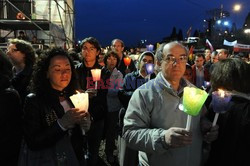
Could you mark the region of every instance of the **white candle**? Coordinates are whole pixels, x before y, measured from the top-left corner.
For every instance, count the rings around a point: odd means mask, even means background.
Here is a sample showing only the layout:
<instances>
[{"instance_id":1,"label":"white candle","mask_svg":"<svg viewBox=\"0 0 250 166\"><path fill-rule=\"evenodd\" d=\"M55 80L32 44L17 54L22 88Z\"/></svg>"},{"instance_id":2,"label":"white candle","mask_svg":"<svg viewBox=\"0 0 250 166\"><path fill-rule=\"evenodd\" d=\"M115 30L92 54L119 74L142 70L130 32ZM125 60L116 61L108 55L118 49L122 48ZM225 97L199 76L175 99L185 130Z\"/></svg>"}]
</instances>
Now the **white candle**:
<instances>
[{"instance_id":1,"label":"white candle","mask_svg":"<svg viewBox=\"0 0 250 166\"><path fill-rule=\"evenodd\" d=\"M95 89L97 89L97 81L99 81L101 77L101 69L91 69L91 70L93 81L95 81Z\"/></svg>"},{"instance_id":2,"label":"white candle","mask_svg":"<svg viewBox=\"0 0 250 166\"><path fill-rule=\"evenodd\" d=\"M77 94L75 94L71 96L70 95L70 100L71 100L75 107L76 108L78 108L80 110L88 111L89 104L88 93L81 93L77 92ZM85 135L85 132L83 128L82 130L82 134Z\"/></svg>"},{"instance_id":3,"label":"white candle","mask_svg":"<svg viewBox=\"0 0 250 166\"><path fill-rule=\"evenodd\" d=\"M188 131L190 131L191 126L192 116L190 115L189 114L187 118L186 129Z\"/></svg>"},{"instance_id":4,"label":"white candle","mask_svg":"<svg viewBox=\"0 0 250 166\"><path fill-rule=\"evenodd\" d=\"M101 69L91 69L91 73L93 78L93 81L99 81L101 76Z\"/></svg>"}]
</instances>

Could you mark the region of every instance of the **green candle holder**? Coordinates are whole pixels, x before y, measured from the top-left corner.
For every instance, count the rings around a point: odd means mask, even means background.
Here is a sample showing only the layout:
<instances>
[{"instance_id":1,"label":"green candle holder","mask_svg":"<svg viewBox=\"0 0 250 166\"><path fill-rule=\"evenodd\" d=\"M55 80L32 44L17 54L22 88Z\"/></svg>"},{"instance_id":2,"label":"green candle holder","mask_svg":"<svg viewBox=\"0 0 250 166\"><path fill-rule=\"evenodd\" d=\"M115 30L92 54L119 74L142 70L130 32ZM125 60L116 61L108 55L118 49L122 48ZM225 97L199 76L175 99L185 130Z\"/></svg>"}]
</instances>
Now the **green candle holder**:
<instances>
[{"instance_id":1,"label":"green candle holder","mask_svg":"<svg viewBox=\"0 0 250 166\"><path fill-rule=\"evenodd\" d=\"M185 87L184 90L183 99L183 103L184 109L183 111L189 115L193 116L197 116L199 113L208 96L208 93L206 91L193 87Z\"/></svg>"}]
</instances>

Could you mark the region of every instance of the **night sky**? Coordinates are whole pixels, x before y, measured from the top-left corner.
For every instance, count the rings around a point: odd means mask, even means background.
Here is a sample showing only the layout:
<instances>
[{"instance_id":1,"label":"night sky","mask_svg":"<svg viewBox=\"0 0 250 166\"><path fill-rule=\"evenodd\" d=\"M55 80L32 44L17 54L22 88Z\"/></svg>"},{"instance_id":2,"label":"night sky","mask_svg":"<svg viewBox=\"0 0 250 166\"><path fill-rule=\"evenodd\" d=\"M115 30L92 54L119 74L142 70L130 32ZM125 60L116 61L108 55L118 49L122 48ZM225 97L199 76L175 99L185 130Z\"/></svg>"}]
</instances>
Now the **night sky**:
<instances>
[{"instance_id":1,"label":"night sky","mask_svg":"<svg viewBox=\"0 0 250 166\"><path fill-rule=\"evenodd\" d=\"M182 29L184 38L189 27L192 26L192 35L195 29L204 30L203 26L204 24L203 20L209 18L209 15L205 12L212 9L220 8L223 3L223 9L231 13L231 15L228 19L231 23L237 21L237 28L241 28L249 11L250 13L250 0L174 0L75 0L75 4L76 24L75 28L76 32L76 39L81 40L86 37L92 36L98 39L102 46L110 45L111 40L115 38L119 38L123 40L126 46L135 46L141 40L147 40L147 44L154 43L162 40L162 38L170 35L174 26L175 26L177 30ZM237 12L233 11L233 5L239 2L242 6L241 11Z\"/></svg>"}]
</instances>

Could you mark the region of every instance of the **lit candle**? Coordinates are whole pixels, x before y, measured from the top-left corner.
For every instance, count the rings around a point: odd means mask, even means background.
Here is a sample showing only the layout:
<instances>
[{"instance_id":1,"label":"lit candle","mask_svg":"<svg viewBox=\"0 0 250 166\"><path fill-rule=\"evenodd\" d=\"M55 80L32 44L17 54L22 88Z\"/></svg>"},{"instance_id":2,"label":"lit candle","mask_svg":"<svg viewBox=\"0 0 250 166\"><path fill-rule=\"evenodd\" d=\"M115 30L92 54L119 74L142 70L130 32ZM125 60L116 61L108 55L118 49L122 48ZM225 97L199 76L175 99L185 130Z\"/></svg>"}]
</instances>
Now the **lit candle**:
<instances>
[{"instance_id":1,"label":"lit candle","mask_svg":"<svg viewBox=\"0 0 250 166\"><path fill-rule=\"evenodd\" d=\"M97 89L97 81L99 81L101 77L101 69L91 69L91 71L92 77L94 82L95 80L95 89Z\"/></svg>"},{"instance_id":2,"label":"lit candle","mask_svg":"<svg viewBox=\"0 0 250 166\"><path fill-rule=\"evenodd\" d=\"M70 99L75 107L76 108L78 108L80 110L88 111L89 104L88 93L81 93L77 91L77 94L75 94L71 96L70 95ZM82 130L82 134L85 135L85 132L83 128Z\"/></svg>"},{"instance_id":3,"label":"lit candle","mask_svg":"<svg viewBox=\"0 0 250 166\"><path fill-rule=\"evenodd\" d=\"M152 52L154 48L154 45L150 44L145 47L147 47L147 51L151 51Z\"/></svg>"},{"instance_id":4,"label":"lit candle","mask_svg":"<svg viewBox=\"0 0 250 166\"><path fill-rule=\"evenodd\" d=\"M188 130L189 132L190 129L192 117L190 116L197 116L199 113L201 109L201 108L206 100L208 96L208 93L207 95L206 91L196 88L192 87L185 87L184 90L183 99L183 103L184 109L183 111L188 114L188 117L186 126L186 130Z\"/></svg>"},{"instance_id":5,"label":"lit candle","mask_svg":"<svg viewBox=\"0 0 250 166\"><path fill-rule=\"evenodd\" d=\"M209 86L210 88L210 82L208 81L204 81L204 85L202 87L205 91Z\"/></svg>"},{"instance_id":6,"label":"lit candle","mask_svg":"<svg viewBox=\"0 0 250 166\"><path fill-rule=\"evenodd\" d=\"M129 57L124 57L124 60L123 58L125 66L127 66L127 70L128 69L128 65L129 66L131 62L131 58Z\"/></svg>"},{"instance_id":7,"label":"lit candle","mask_svg":"<svg viewBox=\"0 0 250 166\"><path fill-rule=\"evenodd\" d=\"M212 126L215 126L218 119L219 113L225 113L227 110L229 104L228 104L230 101L232 96L231 95L229 92L226 92L220 89L217 90L219 91L214 91L212 94L212 104L213 110L216 114L215 115Z\"/></svg>"},{"instance_id":8,"label":"lit candle","mask_svg":"<svg viewBox=\"0 0 250 166\"><path fill-rule=\"evenodd\" d=\"M148 75L152 74L154 71L154 64L152 63L147 63L146 66L146 71Z\"/></svg>"}]
</instances>

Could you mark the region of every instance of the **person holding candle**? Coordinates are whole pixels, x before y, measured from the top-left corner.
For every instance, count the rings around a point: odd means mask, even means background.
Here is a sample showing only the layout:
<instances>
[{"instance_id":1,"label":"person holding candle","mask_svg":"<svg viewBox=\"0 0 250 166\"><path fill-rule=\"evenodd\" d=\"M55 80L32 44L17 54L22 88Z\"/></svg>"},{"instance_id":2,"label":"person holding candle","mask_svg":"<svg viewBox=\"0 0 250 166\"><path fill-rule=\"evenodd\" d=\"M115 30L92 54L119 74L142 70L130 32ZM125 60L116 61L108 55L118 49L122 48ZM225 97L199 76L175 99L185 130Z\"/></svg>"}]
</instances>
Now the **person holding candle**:
<instances>
[{"instance_id":1,"label":"person holding candle","mask_svg":"<svg viewBox=\"0 0 250 166\"><path fill-rule=\"evenodd\" d=\"M117 68L123 75L124 78L125 76L125 75L132 72L136 70L136 68L134 62L133 63L132 59L128 66L128 69L126 65L125 66L124 58L126 58L126 57L123 52L125 46L123 41L119 39L113 39L111 43L111 49L117 52L120 62L119 60L118 68Z\"/></svg>"},{"instance_id":2,"label":"person holding candle","mask_svg":"<svg viewBox=\"0 0 250 166\"><path fill-rule=\"evenodd\" d=\"M105 117L105 138L106 142L105 147L105 152L107 160L110 164L114 164L118 161L117 160L113 153L116 148L115 141L116 140L118 135L117 128L119 110L121 109L121 104L118 97L118 92L122 87L122 82L123 78L122 74L117 68L119 62L119 58L117 53L114 51L110 51L105 54L104 59L105 68L110 71L111 75L109 81L109 85L107 96L107 110L108 110Z\"/></svg>"},{"instance_id":3,"label":"person holding candle","mask_svg":"<svg viewBox=\"0 0 250 166\"><path fill-rule=\"evenodd\" d=\"M107 109L107 101L106 97L108 92L106 81L110 76L110 72L106 68L102 68L102 66L98 64L98 56L101 51L101 47L97 39L89 37L82 40L81 44L82 62L76 66L77 77L80 88L89 94L89 113L93 119L90 130L87 135L89 147L89 157L88 164L93 166L98 165L98 162L102 160L99 156L99 149L103 135L104 129L104 121ZM97 88L95 88L95 81L93 80L93 76L91 72L92 69L101 69L101 77L99 81L97 81Z\"/></svg>"},{"instance_id":4,"label":"person holding candle","mask_svg":"<svg viewBox=\"0 0 250 166\"><path fill-rule=\"evenodd\" d=\"M53 48L40 57L42 58L36 64L30 87L31 92L26 98L24 108L24 116L23 127L25 144L21 152L20 161L20 165L34 165L34 163L41 163L45 162L70 165L78 166L79 165L85 165L84 153L86 150L86 143L82 134L81 129L84 129L86 133L90 127L90 117L87 110L80 110L74 107L69 98L72 94L76 93L77 84L75 75L73 62L65 51L60 48ZM38 158L34 157L36 156L41 156ZM26 159L31 159L27 161Z\"/></svg>"},{"instance_id":5,"label":"person holding candle","mask_svg":"<svg viewBox=\"0 0 250 166\"><path fill-rule=\"evenodd\" d=\"M219 129L218 139L211 144L211 148L210 155L206 164L207 166L214 165L248 165L249 162L250 146L249 142L250 138L250 95L249 97L250 89L250 80L249 75L250 71L249 64L240 59L234 58L229 58L222 60L215 64L211 77L211 81L212 91L216 91L219 89L224 91L224 93L230 93L232 98L227 105L225 112L220 114L217 122ZM208 116L211 121L215 118L215 112L213 111L213 107L211 107L208 112Z\"/></svg>"},{"instance_id":6,"label":"person holding candle","mask_svg":"<svg viewBox=\"0 0 250 166\"><path fill-rule=\"evenodd\" d=\"M184 74L186 66L188 53L187 49L180 43L175 41L164 45L162 57L157 57L161 65L162 71L152 80L142 86L146 88L138 88L133 94L127 109L124 120L123 137L126 141L129 147L139 151L139 161L141 165L159 166L163 165L176 166L200 166L201 162L202 134L201 135L200 124L201 113L192 118L192 124L190 132L186 128L187 115L181 108L184 87L189 86L195 86L188 82L182 78ZM205 110L204 106L201 112Z\"/></svg>"},{"instance_id":7,"label":"person holding candle","mask_svg":"<svg viewBox=\"0 0 250 166\"><path fill-rule=\"evenodd\" d=\"M138 69L135 71L126 75L124 79L123 86L123 88L119 91L118 95L121 102L124 108L125 109L121 109L119 117L121 123L120 127L122 131L123 123L123 119L130 99L136 89L147 82L151 79L154 79L156 76L154 72L155 71L151 71L150 78L146 71L146 64L154 64L154 59L155 61L154 55L153 53L149 51L144 51L140 56L138 60ZM138 151L132 149L126 146L124 139L120 138L119 137L118 146L119 144L120 154L120 165L128 166L132 165L136 165L138 162Z\"/></svg>"}]
</instances>

